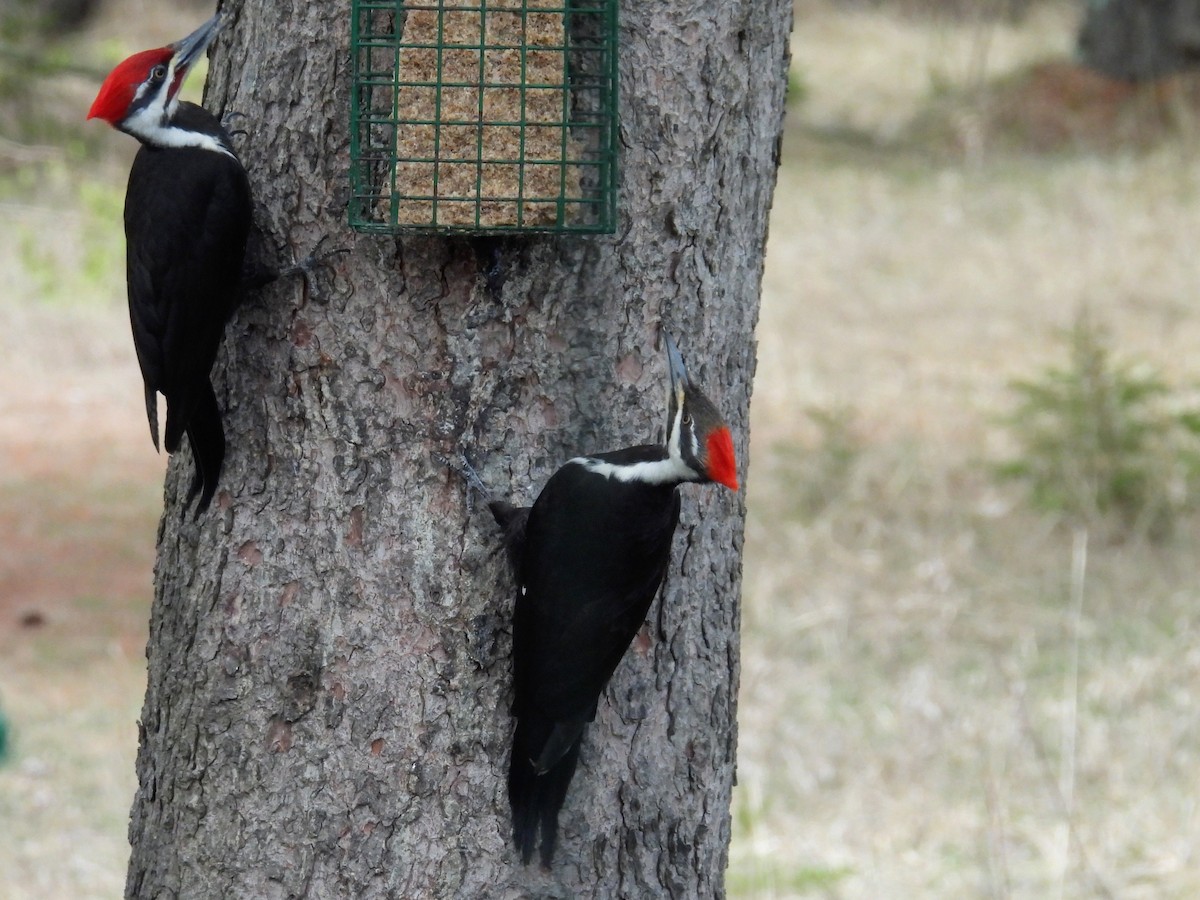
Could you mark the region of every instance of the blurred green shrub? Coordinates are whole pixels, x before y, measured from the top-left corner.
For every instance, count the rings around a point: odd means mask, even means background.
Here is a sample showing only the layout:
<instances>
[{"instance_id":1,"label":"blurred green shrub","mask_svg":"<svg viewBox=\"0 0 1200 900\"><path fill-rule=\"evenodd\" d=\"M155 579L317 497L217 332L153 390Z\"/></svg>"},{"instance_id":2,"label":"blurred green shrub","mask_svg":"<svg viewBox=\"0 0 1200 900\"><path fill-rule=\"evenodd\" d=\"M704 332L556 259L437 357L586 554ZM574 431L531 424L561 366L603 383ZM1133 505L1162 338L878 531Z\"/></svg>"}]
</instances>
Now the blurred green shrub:
<instances>
[{"instance_id":1,"label":"blurred green shrub","mask_svg":"<svg viewBox=\"0 0 1200 900\"><path fill-rule=\"evenodd\" d=\"M1027 483L1034 503L1044 510L1061 512L1081 524L1095 524L1109 518L1129 533L1160 537L1169 531L1179 513L1195 504L1195 491L1200 474L1200 409L1182 404L1178 393L1151 366L1113 360L1108 331L1085 308L1080 311L1069 334L1069 358L1066 367L1049 367L1032 379L1015 381L1010 385L1016 396L1016 408L1005 420L1019 449L1018 456L998 466L1000 475Z\"/></svg>"},{"instance_id":2,"label":"blurred green shrub","mask_svg":"<svg viewBox=\"0 0 1200 900\"><path fill-rule=\"evenodd\" d=\"M798 69L794 62L788 72L786 94L786 102L788 106L799 106L807 99L809 92L809 84L802 71Z\"/></svg>"},{"instance_id":3,"label":"blurred green shrub","mask_svg":"<svg viewBox=\"0 0 1200 900\"><path fill-rule=\"evenodd\" d=\"M780 515L809 525L832 505L843 499L850 489L862 451L862 443L857 427L857 412L852 406L839 404L826 408L813 406L806 409L805 413L817 432L815 442L802 444L781 441L772 448L771 465L778 473L780 483L788 486L788 490L774 495L771 501L781 503Z\"/></svg>"}]
</instances>

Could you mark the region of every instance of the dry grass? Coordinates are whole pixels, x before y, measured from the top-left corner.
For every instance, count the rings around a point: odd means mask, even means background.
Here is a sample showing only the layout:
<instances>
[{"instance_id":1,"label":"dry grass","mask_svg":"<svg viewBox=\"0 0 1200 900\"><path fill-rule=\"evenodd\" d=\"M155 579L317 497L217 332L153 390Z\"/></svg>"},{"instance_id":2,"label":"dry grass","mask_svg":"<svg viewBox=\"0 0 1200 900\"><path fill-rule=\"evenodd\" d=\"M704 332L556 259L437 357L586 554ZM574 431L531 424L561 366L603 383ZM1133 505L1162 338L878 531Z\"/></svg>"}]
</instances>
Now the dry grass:
<instances>
[{"instance_id":1,"label":"dry grass","mask_svg":"<svg viewBox=\"0 0 1200 900\"><path fill-rule=\"evenodd\" d=\"M115 635L109 606L129 600L104 593L66 595L49 610L39 602L49 621L33 629L14 629L10 610L5 610L4 674L0 679L0 705L14 732L9 762L0 769L0 864L5 874L5 898L113 898L121 895L129 852L125 827L135 782L133 772L137 720L145 676L142 645ZM100 630L90 636L83 636L81 618ZM147 606L144 596L136 608L144 622ZM93 532L90 547L104 544ZM152 532L142 531L141 541L152 540Z\"/></svg>"},{"instance_id":2,"label":"dry grass","mask_svg":"<svg viewBox=\"0 0 1200 900\"><path fill-rule=\"evenodd\" d=\"M12 731L8 759L0 764L0 896L14 900L55 897L110 898L122 895L128 851L126 825L135 782L133 764L145 670L144 650L163 460L154 455L138 398L140 392L123 304L94 283L87 297L44 297L41 276L29 278L27 267L9 253L18 244L0 240L0 266L9 292L0 304L0 710ZM53 235L62 237L60 264L71 265L79 222L24 209L2 226L6 235L23 226L54 245Z\"/></svg>"},{"instance_id":3,"label":"dry grass","mask_svg":"<svg viewBox=\"0 0 1200 900\"><path fill-rule=\"evenodd\" d=\"M36 146L0 142L0 543L0 710L10 729L9 754L0 765L0 896L17 900L113 898L122 895L128 852L126 828L135 782L136 725L145 683L144 655L163 458L155 456L149 441L123 297L123 252L119 214L133 143L99 126L80 132L105 149L98 157L86 151L81 138L53 144L44 136ZM184 34L196 23L187 11L163 17L162 4L126 3L121 14L109 3L94 30L96 42L81 40L71 58L103 68L130 49ZM72 76L22 97L4 98L4 113L53 110L59 118L41 123L48 134L64 133L82 121L97 85ZM127 34L131 22L141 22L144 43ZM109 34L138 42L128 48L109 43Z\"/></svg>"},{"instance_id":4,"label":"dry grass","mask_svg":"<svg viewBox=\"0 0 1200 900\"><path fill-rule=\"evenodd\" d=\"M797 0L793 44L793 70L798 72L808 93L801 115L810 128L832 132L856 131L884 141L899 136L930 102L943 93L966 90L1043 58L1070 56L1077 12L1072 6L1038 5L1019 26L988 19L946 20L906 17L844 4L839 11L826 0Z\"/></svg>"},{"instance_id":5,"label":"dry grass","mask_svg":"<svg viewBox=\"0 0 1200 900\"><path fill-rule=\"evenodd\" d=\"M1024 26L923 23L801 0L794 53L809 99L792 113L772 224L754 411L744 609L743 687L730 892L739 897L1184 897L1200 895L1200 812L1193 789L1200 766L1200 610L1194 522L1182 522L1172 543L1078 541L1060 522L1030 512L1014 487L996 485L985 462L1011 449L995 418L1010 400L1005 384L1065 357L1060 335L1084 300L1111 325L1118 353L1147 357L1177 383L1197 380L1192 228L1200 213L1200 176L1183 137L1141 151L1047 155L995 150L968 103L954 106L954 145L921 146L908 126L935 105L1071 46L1074 7L1040 9ZM9 897L116 896L123 879L153 526L162 463L149 450L118 284L69 277L78 290L41 302L42 266L11 240L0 240L7 295L0 312L0 471L27 473L0 485L0 528L10 549L2 574L39 555L94 566L96 547L127 574L94 586L70 570L37 601L45 626L17 629L22 604L0 610L0 703L16 731L15 755L0 771L0 863ZM21 200L3 225L43 239L54 267L70 272L90 213L68 178L45 211ZM124 175L119 164L104 170L116 192Z\"/></svg>"},{"instance_id":6,"label":"dry grass","mask_svg":"<svg viewBox=\"0 0 1200 900\"><path fill-rule=\"evenodd\" d=\"M1200 320L1192 310L1195 282L1189 226L1200 212L1200 175L1183 138L1140 153L1000 154L984 143L949 163L945 147L915 148L906 129L931 104L1071 43L1071 16L1049 7L1022 29L994 26L986 66L970 63L982 37L972 25L926 28L879 13L838 13L812 2L798 11L794 56L808 88L806 103L793 112L772 222L753 421L753 472L749 482L740 756L730 887L745 897L1180 897L1200 894L1200 815L1191 786L1200 767L1200 611L1194 522L1181 523L1178 541L1156 545L1091 538L1078 545L1067 528L1026 508L1019 493L996 485L985 464L1006 444L996 418L1011 400L1006 383L1066 357L1061 333L1084 301L1111 324L1119 352L1149 359L1177 382L1196 381Z\"/></svg>"}]
</instances>

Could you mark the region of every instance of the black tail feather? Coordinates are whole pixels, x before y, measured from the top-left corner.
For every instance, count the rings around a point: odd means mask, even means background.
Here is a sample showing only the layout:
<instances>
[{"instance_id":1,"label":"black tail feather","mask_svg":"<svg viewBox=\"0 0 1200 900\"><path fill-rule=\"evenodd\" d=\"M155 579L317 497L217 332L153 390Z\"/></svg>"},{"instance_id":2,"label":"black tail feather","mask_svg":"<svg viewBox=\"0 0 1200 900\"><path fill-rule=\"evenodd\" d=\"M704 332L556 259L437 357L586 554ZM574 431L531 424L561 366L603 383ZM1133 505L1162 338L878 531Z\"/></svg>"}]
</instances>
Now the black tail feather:
<instances>
[{"instance_id":1,"label":"black tail feather","mask_svg":"<svg viewBox=\"0 0 1200 900\"><path fill-rule=\"evenodd\" d=\"M148 422L153 443L157 452L160 447L157 396L157 391L148 385L144 387L145 397L145 402Z\"/></svg>"},{"instance_id":2,"label":"black tail feather","mask_svg":"<svg viewBox=\"0 0 1200 900\"><path fill-rule=\"evenodd\" d=\"M194 460L195 472L187 497L189 504L199 491L200 499L195 512L196 517L208 508L215 493L222 468L225 454L225 439L219 410L211 383L206 378L201 390L196 394L186 429Z\"/></svg>"},{"instance_id":3,"label":"black tail feather","mask_svg":"<svg viewBox=\"0 0 1200 900\"><path fill-rule=\"evenodd\" d=\"M506 501L500 500L493 500L488 503L489 509L503 533L502 540L510 565L515 572L519 572L521 559L524 551L525 533L531 507L516 507Z\"/></svg>"},{"instance_id":4,"label":"black tail feather","mask_svg":"<svg viewBox=\"0 0 1200 900\"><path fill-rule=\"evenodd\" d=\"M555 723L526 717L518 720L509 767L508 790L514 833L514 841L524 863L528 865L540 836L540 860L543 867L550 868L557 838L558 818L578 762L581 738L575 740L556 763L539 775L535 762L543 753L544 746L555 729Z\"/></svg>"},{"instance_id":5,"label":"black tail feather","mask_svg":"<svg viewBox=\"0 0 1200 900\"><path fill-rule=\"evenodd\" d=\"M163 447L169 455L178 451L182 439L192 414L193 405L193 397L189 394L174 393L166 396L166 416L165 429L163 437ZM152 427L152 435L157 431L157 421Z\"/></svg>"}]
</instances>

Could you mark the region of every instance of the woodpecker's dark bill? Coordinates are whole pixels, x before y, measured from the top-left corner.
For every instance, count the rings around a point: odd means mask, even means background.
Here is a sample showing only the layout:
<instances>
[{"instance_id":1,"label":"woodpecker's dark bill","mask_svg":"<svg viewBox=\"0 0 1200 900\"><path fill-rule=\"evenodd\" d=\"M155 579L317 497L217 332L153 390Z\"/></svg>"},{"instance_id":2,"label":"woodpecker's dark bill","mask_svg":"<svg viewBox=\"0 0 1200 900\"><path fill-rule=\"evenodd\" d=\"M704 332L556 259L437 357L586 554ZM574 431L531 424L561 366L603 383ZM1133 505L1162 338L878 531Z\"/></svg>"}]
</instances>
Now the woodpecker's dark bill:
<instances>
[{"instance_id":1,"label":"woodpecker's dark bill","mask_svg":"<svg viewBox=\"0 0 1200 900\"><path fill-rule=\"evenodd\" d=\"M528 863L539 840L541 864L550 866L556 841L557 819L578 761L582 732L595 716L600 695L643 622L665 576L680 508L678 486L683 482L718 483L737 490L736 462L730 430L712 403L688 377L682 356L670 337L666 336L671 385L666 446L644 445L570 460L550 478L532 507L517 508L498 500L488 504L503 534L517 582L513 659L515 732L507 781L515 843L524 863Z\"/></svg>"},{"instance_id":2,"label":"woodpecker's dark bill","mask_svg":"<svg viewBox=\"0 0 1200 900\"><path fill-rule=\"evenodd\" d=\"M215 493L225 454L225 438L221 418L209 376L226 322L240 301L242 269L253 214L248 179L219 120L200 106L179 100L179 91L188 73L218 33L221 22L219 13L183 40L165 47L140 52L122 62L107 77L88 113L135 137L142 144L130 172L124 215L127 249L128 300L135 348L144 382L146 408L153 445L159 446L157 393L165 395L167 410L163 446L174 454L186 432L196 466L187 501L200 494L197 514L208 507Z\"/></svg>"}]
</instances>

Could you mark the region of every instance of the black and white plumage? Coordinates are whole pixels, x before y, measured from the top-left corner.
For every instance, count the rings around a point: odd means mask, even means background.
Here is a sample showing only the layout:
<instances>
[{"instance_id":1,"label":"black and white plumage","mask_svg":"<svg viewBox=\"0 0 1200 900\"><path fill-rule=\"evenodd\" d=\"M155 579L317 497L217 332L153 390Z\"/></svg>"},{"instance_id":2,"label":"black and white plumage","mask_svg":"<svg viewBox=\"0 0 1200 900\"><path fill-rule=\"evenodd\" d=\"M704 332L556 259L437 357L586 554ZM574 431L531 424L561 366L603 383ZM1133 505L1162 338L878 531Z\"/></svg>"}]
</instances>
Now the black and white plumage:
<instances>
[{"instance_id":1,"label":"black and white plumage","mask_svg":"<svg viewBox=\"0 0 1200 900\"><path fill-rule=\"evenodd\" d=\"M679 351L667 336L671 381L667 444L645 445L569 460L549 480L531 507L519 508L498 500L488 504L504 532L506 549L516 577L513 661L515 731L508 780L515 844L527 864L539 842L542 865L550 866L556 841L558 816L577 765L583 730L595 716L600 695L640 627L664 579L680 509L679 485L686 482L717 482L737 490L735 458L729 428L703 393L689 380Z\"/></svg>"},{"instance_id":2,"label":"black and white plumage","mask_svg":"<svg viewBox=\"0 0 1200 900\"><path fill-rule=\"evenodd\" d=\"M164 394L167 410L163 447L174 454L186 433L193 453L195 473L187 499L200 495L196 513L207 508L215 493L225 454L224 428L209 376L225 325L241 298L243 266L252 218L252 203L247 175L218 119L198 105L179 101L178 92L190 68L212 41L220 26L219 14L181 41L163 48L144 51L120 63L106 79L89 113L138 139L142 145L131 168L125 206L128 298L134 344L144 383L146 411L154 447L160 446L156 394Z\"/></svg>"}]
</instances>

